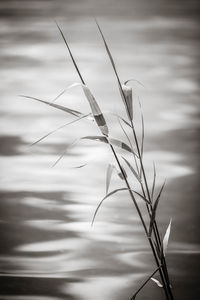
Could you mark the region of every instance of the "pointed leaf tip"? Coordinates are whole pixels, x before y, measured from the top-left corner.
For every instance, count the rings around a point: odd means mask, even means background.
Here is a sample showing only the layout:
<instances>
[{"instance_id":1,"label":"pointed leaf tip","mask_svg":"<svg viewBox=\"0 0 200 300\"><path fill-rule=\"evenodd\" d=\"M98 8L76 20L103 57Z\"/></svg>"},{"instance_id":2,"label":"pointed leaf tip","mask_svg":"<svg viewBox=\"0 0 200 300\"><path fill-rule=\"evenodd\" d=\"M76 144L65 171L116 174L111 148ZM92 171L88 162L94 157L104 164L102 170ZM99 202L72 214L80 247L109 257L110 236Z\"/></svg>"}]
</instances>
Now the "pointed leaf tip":
<instances>
[{"instance_id":1,"label":"pointed leaf tip","mask_svg":"<svg viewBox=\"0 0 200 300\"><path fill-rule=\"evenodd\" d=\"M170 219L170 221L166 231L165 235L163 239L163 254L165 257L167 249L169 240L170 233L171 231L171 227L172 219Z\"/></svg>"}]
</instances>

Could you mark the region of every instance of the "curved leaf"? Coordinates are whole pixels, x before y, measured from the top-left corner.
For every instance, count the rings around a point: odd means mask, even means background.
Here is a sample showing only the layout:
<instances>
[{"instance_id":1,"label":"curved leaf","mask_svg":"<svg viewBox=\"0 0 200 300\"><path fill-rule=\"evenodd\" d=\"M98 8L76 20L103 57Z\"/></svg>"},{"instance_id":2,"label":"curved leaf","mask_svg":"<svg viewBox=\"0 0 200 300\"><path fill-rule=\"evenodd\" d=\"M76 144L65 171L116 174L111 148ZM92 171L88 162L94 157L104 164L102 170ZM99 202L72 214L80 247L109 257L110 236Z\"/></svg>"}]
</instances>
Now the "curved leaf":
<instances>
[{"instance_id":1,"label":"curved leaf","mask_svg":"<svg viewBox=\"0 0 200 300\"><path fill-rule=\"evenodd\" d=\"M136 155L133 151L128 145L121 141L116 139L110 138L109 139L109 143L112 145L117 147L121 149L129 152L134 154L135 155ZM107 138L103 136L86 136L81 138L82 139L86 139L93 140L101 142L109 144L108 143L108 138Z\"/></svg>"},{"instance_id":2,"label":"curved leaf","mask_svg":"<svg viewBox=\"0 0 200 300\"><path fill-rule=\"evenodd\" d=\"M129 152L133 154L138 157L138 155L125 143L117 139L111 138L109 138L109 142L114 146L121 148L121 149Z\"/></svg>"},{"instance_id":3,"label":"curved leaf","mask_svg":"<svg viewBox=\"0 0 200 300\"><path fill-rule=\"evenodd\" d=\"M127 188L120 188L118 189L117 189L109 193L101 200L96 209L92 220L91 226L93 226L94 220L95 222L95 218L97 214L97 213L100 208L102 204L107 198L116 193L120 191L131 190Z\"/></svg>"},{"instance_id":4,"label":"curved leaf","mask_svg":"<svg viewBox=\"0 0 200 300\"><path fill-rule=\"evenodd\" d=\"M65 127L78 121L84 118L86 118L90 115L84 115L72 121L60 126L54 130L46 134L37 140L33 143L30 145L32 146L38 143L47 137L59 130Z\"/></svg>"}]
</instances>

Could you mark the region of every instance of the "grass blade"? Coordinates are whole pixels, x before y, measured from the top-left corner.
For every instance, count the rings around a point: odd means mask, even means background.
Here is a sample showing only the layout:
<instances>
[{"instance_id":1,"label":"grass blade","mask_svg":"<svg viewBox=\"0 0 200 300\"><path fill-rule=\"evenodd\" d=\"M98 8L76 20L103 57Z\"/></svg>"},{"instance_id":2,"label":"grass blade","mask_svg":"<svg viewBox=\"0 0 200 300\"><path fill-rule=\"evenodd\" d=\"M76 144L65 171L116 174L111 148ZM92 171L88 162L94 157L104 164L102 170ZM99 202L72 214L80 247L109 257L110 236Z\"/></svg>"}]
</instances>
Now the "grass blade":
<instances>
[{"instance_id":1,"label":"grass blade","mask_svg":"<svg viewBox=\"0 0 200 300\"><path fill-rule=\"evenodd\" d=\"M143 195L136 191L133 192L135 193L143 199L146 203L150 204L149 200L144 197Z\"/></svg>"},{"instance_id":2,"label":"grass blade","mask_svg":"<svg viewBox=\"0 0 200 300\"><path fill-rule=\"evenodd\" d=\"M150 223L149 230L149 238L151 235L154 223L156 216L156 212L157 208L162 192L165 185L165 182L164 182L156 199L153 207L152 212Z\"/></svg>"},{"instance_id":3,"label":"grass blade","mask_svg":"<svg viewBox=\"0 0 200 300\"><path fill-rule=\"evenodd\" d=\"M74 110L68 108L54 103L39 99L34 97L22 95L19 96L22 97L33 100L38 101L42 103L46 104L55 108L63 111L78 117L81 115L84 115L81 112Z\"/></svg>"},{"instance_id":4,"label":"grass blade","mask_svg":"<svg viewBox=\"0 0 200 300\"><path fill-rule=\"evenodd\" d=\"M171 228L172 219L171 218L165 234L163 241L163 254L165 257L167 249L168 245L169 239Z\"/></svg>"},{"instance_id":5,"label":"grass blade","mask_svg":"<svg viewBox=\"0 0 200 300\"><path fill-rule=\"evenodd\" d=\"M66 91L66 89L64 90L53 99L52 102L58 101L56 100L61 97Z\"/></svg>"},{"instance_id":6,"label":"grass blade","mask_svg":"<svg viewBox=\"0 0 200 300\"><path fill-rule=\"evenodd\" d=\"M122 157L123 159L126 163L131 171L135 177L139 182L140 183L141 183L141 179L137 173L131 165L126 158Z\"/></svg>"},{"instance_id":7,"label":"grass blade","mask_svg":"<svg viewBox=\"0 0 200 300\"><path fill-rule=\"evenodd\" d=\"M87 139L101 142L106 143L108 143L108 141L106 137L102 136L84 136L86 137L81 137L81 139Z\"/></svg>"},{"instance_id":8,"label":"grass blade","mask_svg":"<svg viewBox=\"0 0 200 300\"><path fill-rule=\"evenodd\" d=\"M122 120L125 124L131 128L133 128L131 126L124 118L117 116L118 118Z\"/></svg>"},{"instance_id":9,"label":"grass blade","mask_svg":"<svg viewBox=\"0 0 200 300\"><path fill-rule=\"evenodd\" d=\"M154 191L155 189L156 175L156 170L155 163L153 163L153 181L151 195L151 200L153 204Z\"/></svg>"},{"instance_id":10,"label":"grass blade","mask_svg":"<svg viewBox=\"0 0 200 300\"><path fill-rule=\"evenodd\" d=\"M145 133L144 124L144 117L143 115L141 102L138 96L138 100L140 109L141 119L142 129L141 144L141 151L140 149L141 153L141 158L143 157L144 147L144 137Z\"/></svg>"},{"instance_id":11,"label":"grass blade","mask_svg":"<svg viewBox=\"0 0 200 300\"><path fill-rule=\"evenodd\" d=\"M114 165L108 164L106 175L106 196L108 193L109 188L112 175L113 169L115 168Z\"/></svg>"},{"instance_id":12,"label":"grass blade","mask_svg":"<svg viewBox=\"0 0 200 300\"><path fill-rule=\"evenodd\" d=\"M131 148L134 153L133 148L133 147L129 137L127 133L122 125L119 117L118 116L118 121L121 128L128 141Z\"/></svg>"},{"instance_id":13,"label":"grass blade","mask_svg":"<svg viewBox=\"0 0 200 300\"><path fill-rule=\"evenodd\" d=\"M106 199L112 195L118 192L122 191L131 190L127 188L120 188L118 189L117 189L109 193L101 200L96 209L92 220L91 226L93 226L93 224L95 220L97 214L101 206Z\"/></svg>"},{"instance_id":14,"label":"grass blade","mask_svg":"<svg viewBox=\"0 0 200 300\"><path fill-rule=\"evenodd\" d=\"M89 114L85 115L83 115L83 116L70 122L64 124L60 126L54 130L46 134L36 141L29 146L31 146L35 145L47 137L59 130L69 125L79 121L80 120L89 116Z\"/></svg>"},{"instance_id":15,"label":"grass blade","mask_svg":"<svg viewBox=\"0 0 200 300\"><path fill-rule=\"evenodd\" d=\"M121 96L122 96L122 99L124 103L127 113L128 116L130 120L132 120L131 117L131 111L130 113L129 108L126 101L127 101L124 92L123 88L118 75L114 61L108 46L102 31L96 19L95 20L96 24L101 35L102 39L104 43L105 48L109 57L112 66L117 79L118 84Z\"/></svg>"},{"instance_id":16,"label":"grass blade","mask_svg":"<svg viewBox=\"0 0 200 300\"><path fill-rule=\"evenodd\" d=\"M86 136L81 138L82 139L87 139L101 142L106 143L110 142L109 143L112 145L117 147L130 153L134 153L132 154L136 155L128 145L121 141L116 139L110 138L109 137L109 142L108 139L106 137L102 136Z\"/></svg>"},{"instance_id":17,"label":"grass blade","mask_svg":"<svg viewBox=\"0 0 200 300\"><path fill-rule=\"evenodd\" d=\"M64 156L69 148L73 146L78 140L75 140L74 142L67 146L63 152L55 162L52 166L52 168L56 166L58 163Z\"/></svg>"},{"instance_id":18,"label":"grass blade","mask_svg":"<svg viewBox=\"0 0 200 300\"><path fill-rule=\"evenodd\" d=\"M83 79L78 67L74 58L70 48L65 37L63 32L57 22L55 21L57 27L61 35L68 50L73 63L79 76L82 83L85 84L84 80Z\"/></svg>"},{"instance_id":19,"label":"grass blade","mask_svg":"<svg viewBox=\"0 0 200 300\"><path fill-rule=\"evenodd\" d=\"M122 149L123 150L127 151L133 154L138 157L138 155L125 143L117 139L109 138L109 142L114 146L116 146Z\"/></svg>"}]
</instances>

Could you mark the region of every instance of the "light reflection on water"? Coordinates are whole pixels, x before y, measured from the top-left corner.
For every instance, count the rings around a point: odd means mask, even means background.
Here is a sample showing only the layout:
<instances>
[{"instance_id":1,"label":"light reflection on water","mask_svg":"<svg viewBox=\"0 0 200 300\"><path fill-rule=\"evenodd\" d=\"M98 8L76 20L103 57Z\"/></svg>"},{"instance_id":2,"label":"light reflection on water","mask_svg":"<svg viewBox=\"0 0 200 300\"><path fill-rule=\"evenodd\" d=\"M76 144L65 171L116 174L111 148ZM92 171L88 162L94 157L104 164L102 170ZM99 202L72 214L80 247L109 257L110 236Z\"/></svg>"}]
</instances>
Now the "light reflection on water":
<instances>
[{"instance_id":1,"label":"light reflection on water","mask_svg":"<svg viewBox=\"0 0 200 300\"><path fill-rule=\"evenodd\" d=\"M95 142L81 141L69 148L64 158L55 168L50 168L66 147L81 136L99 134L94 125L87 120L59 131L32 148L28 146L43 135L72 119L62 113L34 102L18 98L17 95L26 94L50 100L69 85L78 79L54 24L48 17L58 17L63 28L70 36L70 42L81 69L104 111L113 136L122 135L108 111L121 112L122 106L113 74L93 20L87 15L89 11L98 16L110 45L121 77L125 79L134 77L144 83L145 89L134 84L134 94L139 94L142 100L146 126L145 131L145 164L150 182L152 181L152 163L155 159L158 170L158 187L166 177L168 182L159 211L159 222L163 234L170 217L174 217L168 257L169 267L177 300L194 299L198 293L197 283L199 248L198 225L198 186L196 182L198 163L198 78L198 25L192 3L184 2L182 14L177 1L168 6L162 0L152 1L151 5L135 3L134 11L132 4L127 0L119 14L112 0L112 8L103 13L105 1L99 6L96 1L84 1L76 6L70 1L48 2L48 8L45 1L29 1L29 7L24 3L26 14L17 8L17 2L0 1L3 11L13 16L1 18L0 34L2 39L1 70L3 81L1 89L1 150L0 163L2 172L0 176L1 202L1 278L0 299L19 300L44 300L49 299L88 300L129 299L133 292L154 269L152 258L130 199L123 193L114 196L105 202L92 229L91 222L96 206L105 194L105 171L108 162L112 162L112 158L106 147ZM57 102L87 113L90 109L79 88L69 91ZM141 295L141 299L163 299L162 291L150 282ZM111 189L124 185L115 175ZM46 8L44 17L41 7ZM73 168L85 164L84 168ZM105 17L109 10L111 17ZM137 118L136 127L140 130Z\"/></svg>"}]
</instances>

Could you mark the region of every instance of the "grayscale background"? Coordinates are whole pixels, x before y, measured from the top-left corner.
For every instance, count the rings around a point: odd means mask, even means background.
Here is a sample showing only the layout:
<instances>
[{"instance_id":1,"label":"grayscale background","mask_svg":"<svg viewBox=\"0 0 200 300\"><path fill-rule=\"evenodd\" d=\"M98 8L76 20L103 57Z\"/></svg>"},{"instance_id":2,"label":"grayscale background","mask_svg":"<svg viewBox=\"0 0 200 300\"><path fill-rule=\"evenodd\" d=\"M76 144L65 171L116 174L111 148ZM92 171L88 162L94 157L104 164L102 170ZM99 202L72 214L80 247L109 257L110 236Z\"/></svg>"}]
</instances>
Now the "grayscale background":
<instances>
[{"instance_id":1,"label":"grayscale background","mask_svg":"<svg viewBox=\"0 0 200 300\"><path fill-rule=\"evenodd\" d=\"M40 103L18 96L27 95L51 101L68 86L79 80L54 20L58 22L65 33L86 83L90 87L106 117L113 137L123 137L120 128L114 125L114 117L109 117L108 110L122 115L123 106L113 71L94 20L98 19L114 58L122 81L132 78L139 80L144 86L132 83L136 108L136 95L140 95L145 121L145 164L149 181L152 182L153 160L157 168L157 191L166 177L167 182L158 211L158 222L163 236L171 217L172 227L167 258L175 300L198 299L199 291L199 176L199 50L200 41L199 32L200 1L152 0L54 0L22 1L0 0L0 87L1 91L0 104L0 251L0 300L128 300L139 286L155 268L154 263L133 205L126 193L117 194L106 201L100 211L92 229L90 225L95 208L105 194L105 177L107 164L113 160L108 148L104 145L91 141L80 141L72 147L68 148L64 157L55 167L51 168L55 161L72 142L82 136L99 134L94 123L84 121L71 125L56 132L34 146L29 146L42 136L74 118L69 115ZM88 113L89 106L80 88L75 86L58 99L58 103ZM164 294L153 282L149 282L137 299L164 300ZM117 176L113 176L111 189L123 186ZM85 164L83 168L73 168ZM139 119L136 123L139 132Z\"/></svg>"}]
</instances>

